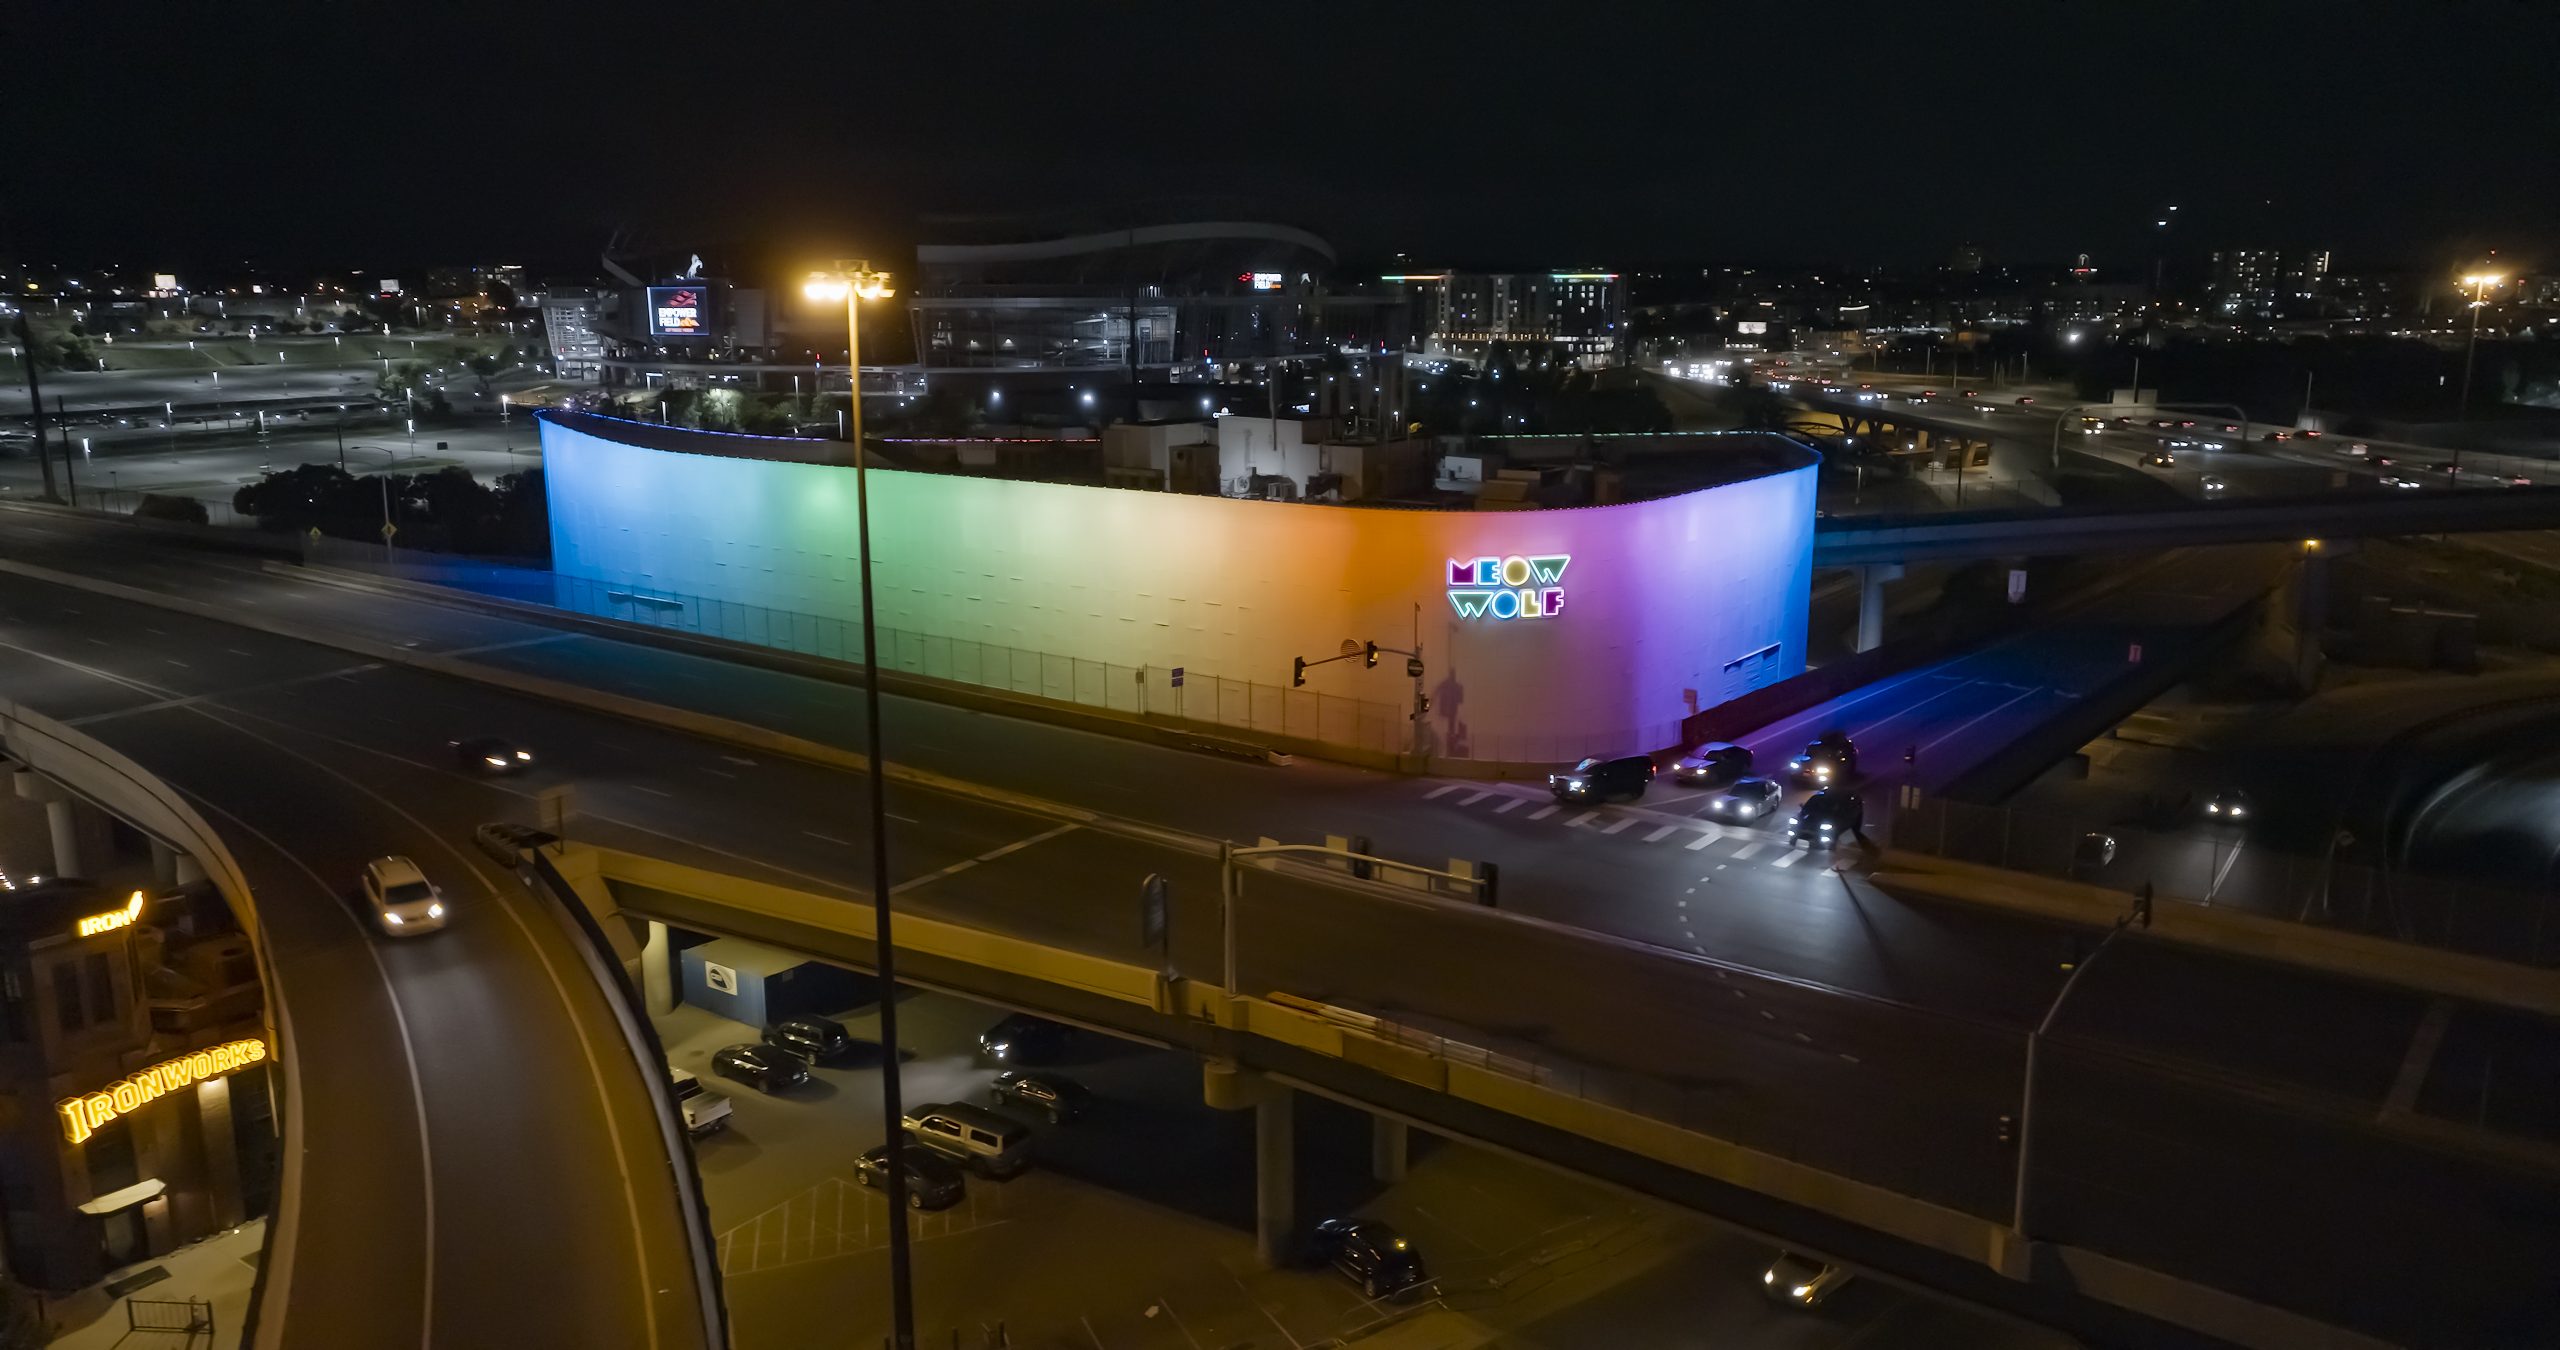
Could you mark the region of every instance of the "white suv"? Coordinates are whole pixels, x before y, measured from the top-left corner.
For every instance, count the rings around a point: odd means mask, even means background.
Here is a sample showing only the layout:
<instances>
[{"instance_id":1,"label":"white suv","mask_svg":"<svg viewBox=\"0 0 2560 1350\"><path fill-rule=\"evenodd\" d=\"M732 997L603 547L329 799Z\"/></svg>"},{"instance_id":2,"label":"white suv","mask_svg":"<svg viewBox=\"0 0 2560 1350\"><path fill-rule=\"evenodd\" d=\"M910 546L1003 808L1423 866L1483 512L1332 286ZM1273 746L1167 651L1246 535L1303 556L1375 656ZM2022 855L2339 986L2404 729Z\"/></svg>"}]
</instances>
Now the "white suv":
<instances>
[{"instance_id":1,"label":"white suv","mask_svg":"<svg viewBox=\"0 0 2560 1350\"><path fill-rule=\"evenodd\" d=\"M446 909L439 892L408 857L395 855L375 859L367 864L362 881L363 895L378 925L387 936L404 937L440 930L446 922Z\"/></svg>"}]
</instances>

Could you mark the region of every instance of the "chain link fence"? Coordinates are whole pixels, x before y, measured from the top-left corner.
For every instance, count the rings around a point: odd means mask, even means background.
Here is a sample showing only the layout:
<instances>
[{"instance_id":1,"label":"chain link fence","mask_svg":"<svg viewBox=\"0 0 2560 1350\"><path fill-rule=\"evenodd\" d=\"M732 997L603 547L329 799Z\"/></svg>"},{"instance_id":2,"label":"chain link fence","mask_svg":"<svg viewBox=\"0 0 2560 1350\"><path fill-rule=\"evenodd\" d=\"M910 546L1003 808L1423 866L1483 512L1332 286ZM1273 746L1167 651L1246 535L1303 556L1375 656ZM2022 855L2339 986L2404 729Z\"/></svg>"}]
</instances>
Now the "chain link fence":
<instances>
[{"instance_id":1,"label":"chain link fence","mask_svg":"<svg viewBox=\"0 0 2560 1350\"><path fill-rule=\"evenodd\" d=\"M877 629L880 663L885 669L1168 722L1185 722L1278 735L1391 754L1407 750L1408 720L1394 705L1157 666L1129 665L882 626ZM561 607L596 616L767 646L832 660L857 662L862 658L860 622L734 601L559 576L555 601Z\"/></svg>"},{"instance_id":2,"label":"chain link fence","mask_svg":"<svg viewBox=\"0 0 2560 1350\"><path fill-rule=\"evenodd\" d=\"M1917 853L2131 890L2148 883L2159 894L2439 948L2539 966L2560 965L2560 922L2552 895L2417 875L2339 858L2285 852L2253 840L2239 827L2206 825L2169 832L2111 826L2101 831L2117 843L2113 859L2099 862L2088 821L2000 806L1984 806L1925 796L1898 804L1889 836L1894 847Z\"/></svg>"}]
</instances>

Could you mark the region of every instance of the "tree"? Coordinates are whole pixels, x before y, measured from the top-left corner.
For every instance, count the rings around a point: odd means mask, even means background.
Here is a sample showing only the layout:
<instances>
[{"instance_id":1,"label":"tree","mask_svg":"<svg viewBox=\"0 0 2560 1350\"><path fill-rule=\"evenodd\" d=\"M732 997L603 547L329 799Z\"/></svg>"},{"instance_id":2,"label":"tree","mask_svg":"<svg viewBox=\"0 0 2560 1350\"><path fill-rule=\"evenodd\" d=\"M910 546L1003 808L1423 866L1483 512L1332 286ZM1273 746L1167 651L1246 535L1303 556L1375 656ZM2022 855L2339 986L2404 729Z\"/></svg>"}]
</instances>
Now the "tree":
<instances>
[{"instance_id":1,"label":"tree","mask_svg":"<svg viewBox=\"0 0 2560 1350\"><path fill-rule=\"evenodd\" d=\"M146 493L139 501L133 514L138 518L204 525L209 523L209 515L202 501L189 497Z\"/></svg>"}]
</instances>

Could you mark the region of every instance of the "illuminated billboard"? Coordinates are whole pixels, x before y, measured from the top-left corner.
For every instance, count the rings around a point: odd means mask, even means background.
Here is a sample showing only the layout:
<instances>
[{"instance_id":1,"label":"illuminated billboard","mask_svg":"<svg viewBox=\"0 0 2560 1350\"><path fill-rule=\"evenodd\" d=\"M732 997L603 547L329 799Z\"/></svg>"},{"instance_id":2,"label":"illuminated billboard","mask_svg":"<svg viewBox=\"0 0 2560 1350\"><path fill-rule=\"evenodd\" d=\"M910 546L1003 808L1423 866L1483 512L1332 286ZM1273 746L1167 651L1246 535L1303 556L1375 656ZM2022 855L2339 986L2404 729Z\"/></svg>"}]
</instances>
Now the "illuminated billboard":
<instances>
[{"instance_id":1,"label":"illuminated billboard","mask_svg":"<svg viewBox=\"0 0 2560 1350\"><path fill-rule=\"evenodd\" d=\"M1561 583L1570 555L1526 557L1517 555L1505 557L1481 557L1470 561L1448 560L1448 599L1459 618L1491 617L1497 619L1556 617L1562 613L1564 594Z\"/></svg>"},{"instance_id":2,"label":"illuminated billboard","mask_svg":"<svg viewBox=\"0 0 2560 1350\"><path fill-rule=\"evenodd\" d=\"M708 331L707 299L703 288L698 285L648 287L649 331L655 337L693 337L706 335Z\"/></svg>"},{"instance_id":3,"label":"illuminated billboard","mask_svg":"<svg viewBox=\"0 0 2560 1350\"><path fill-rule=\"evenodd\" d=\"M85 1141L99 1128L170 1092L244 1069L268 1059L268 1048L262 1039L246 1038L180 1054L94 1092L58 1101L57 1108L67 1141L76 1144Z\"/></svg>"}]
</instances>

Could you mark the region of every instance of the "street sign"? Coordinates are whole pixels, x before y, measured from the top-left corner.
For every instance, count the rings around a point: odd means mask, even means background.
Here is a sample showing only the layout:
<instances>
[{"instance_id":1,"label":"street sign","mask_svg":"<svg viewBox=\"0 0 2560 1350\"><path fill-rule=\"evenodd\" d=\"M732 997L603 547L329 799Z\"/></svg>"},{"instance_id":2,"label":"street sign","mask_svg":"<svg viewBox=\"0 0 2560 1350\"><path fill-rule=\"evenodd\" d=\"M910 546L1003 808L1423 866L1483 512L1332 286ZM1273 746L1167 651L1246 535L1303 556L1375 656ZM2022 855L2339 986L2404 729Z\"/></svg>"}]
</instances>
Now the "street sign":
<instances>
[{"instance_id":1,"label":"street sign","mask_svg":"<svg viewBox=\"0 0 2560 1350\"><path fill-rule=\"evenodd\" d=\"M2009 603L2016 604L2021 603L2025 596L2027 584L2027 572L2023 569L2012 569L2008 572L2007 593Z\"/></svg>"},{"instance_id":2,"label":"street sign","mask_svg":"<svg viewBox=\"0 0 2560 1350\"><path fill-rule=\"evenodd\" d=\"M1180 688L1184 686L1185 674L1185 668L1177 667L1171 669L1170 676L1170 685L1174 688Z\"/></svg>"},{"instance_id":3,"label":"street sign","mask_svg":"<svg viewBox=\"0 0 2560 1350\"><path fill-rule=\"evenodd\" d=\"M387 521L379 527L383 539L387 543L397 534L397 525Z\"/></svg>"},{"instance_id":4,"label":"street sign","mask_svg":"<svg viewBox=\"0 0 2560 1350\"><path fill-rule=\"evenodd\" d=\"M1424 673L1424 663L1420 657L1409 657L1406 664L1406 673L1411 678L1422 678Z\"/></svg>"},{"instance_id":5,"label":"street sign","mask_svg":"<svg viewBox=\"0 0 2560 1350\"><path fill-rule=\"evenodd\" d=\"M2142 646L2138 643L2129 644L2128 657L2128 664L2140 664L2142 660Z\"/></svg>"}]
</instances>

